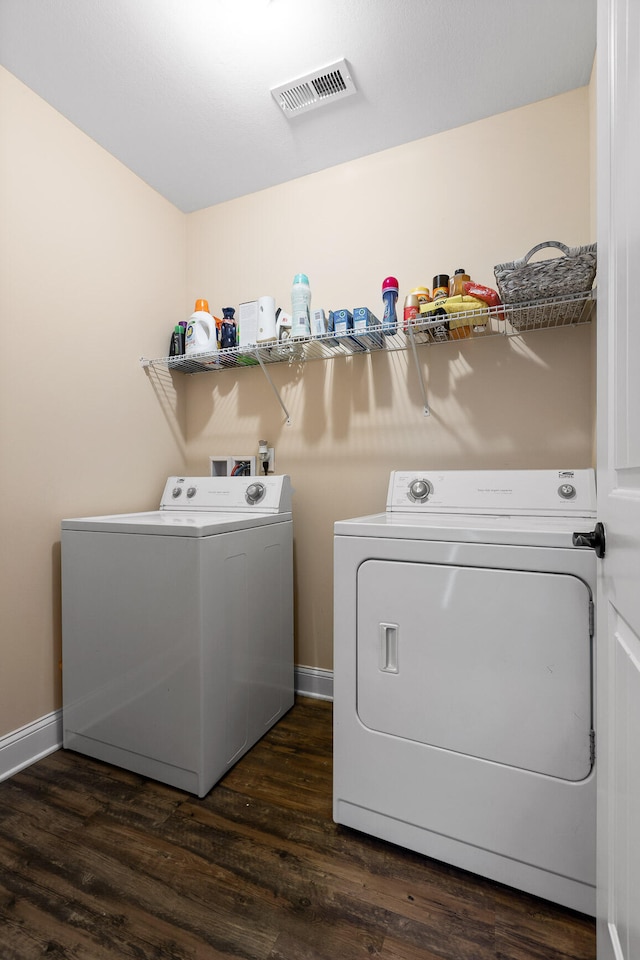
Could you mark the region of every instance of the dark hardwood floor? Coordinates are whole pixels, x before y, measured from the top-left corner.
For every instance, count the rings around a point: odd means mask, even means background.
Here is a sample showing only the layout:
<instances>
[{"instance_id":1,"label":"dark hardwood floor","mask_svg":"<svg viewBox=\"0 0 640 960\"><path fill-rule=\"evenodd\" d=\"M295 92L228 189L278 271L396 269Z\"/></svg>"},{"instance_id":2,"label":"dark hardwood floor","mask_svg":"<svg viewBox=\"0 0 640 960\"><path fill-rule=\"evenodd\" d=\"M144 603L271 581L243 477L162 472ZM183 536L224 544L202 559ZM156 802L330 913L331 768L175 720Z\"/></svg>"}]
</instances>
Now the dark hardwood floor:
<instances>
[{"instance_id":1,"label":"dark hardwood floor","mask_svg":"<svg viewBox=\"0 0 640 960\"><path fill-rule=\"evenodd\" d=\"M59 751L0 784L0 960L115 960L210 960L244 958L255 960L355 960L372 957L400 960L594 960L596 931L590 919L334 824L331 817L331 703L299 698L293 710L201 800L144 778L66 751Z\"/></svg>"}]
</instances>

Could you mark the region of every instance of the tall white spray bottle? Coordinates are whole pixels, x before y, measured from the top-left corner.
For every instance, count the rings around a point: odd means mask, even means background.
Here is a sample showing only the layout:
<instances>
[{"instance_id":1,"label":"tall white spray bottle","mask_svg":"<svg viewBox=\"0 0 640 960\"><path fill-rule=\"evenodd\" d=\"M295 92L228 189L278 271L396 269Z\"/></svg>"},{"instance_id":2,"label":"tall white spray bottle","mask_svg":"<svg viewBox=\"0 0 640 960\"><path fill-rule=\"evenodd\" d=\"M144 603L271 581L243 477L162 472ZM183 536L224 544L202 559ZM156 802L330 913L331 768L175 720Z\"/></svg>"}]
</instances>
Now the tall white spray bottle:
<instances>
[{"instance_id":1,"label":"tall white spray bottle","mask_svg":"<svg viewBox=\"0 0 640 960\"><path fill-rule=\"evenodd\" d=\"M297 274L294 278L291 293L292 314L291 327L291 338L298 338L310 337L311 332L310 321L310 314L311 292L308 277L304 274Z\"/></svg>"}]
</instances>

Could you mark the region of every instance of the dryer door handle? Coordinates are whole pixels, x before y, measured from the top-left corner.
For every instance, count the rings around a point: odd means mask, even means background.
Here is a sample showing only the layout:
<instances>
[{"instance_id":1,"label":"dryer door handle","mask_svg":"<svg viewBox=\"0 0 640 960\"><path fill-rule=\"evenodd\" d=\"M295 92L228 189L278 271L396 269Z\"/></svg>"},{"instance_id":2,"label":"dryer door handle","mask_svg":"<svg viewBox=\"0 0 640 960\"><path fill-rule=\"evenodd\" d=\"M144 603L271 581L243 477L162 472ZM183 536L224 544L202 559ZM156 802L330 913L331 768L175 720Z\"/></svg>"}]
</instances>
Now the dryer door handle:
<instances>
[{"instance_id":1,"label":"dryer door handle","mask_svg":"<svg viewBox=\"0 0 640 960\"><path fill-rule=\"evenodd\" d=\"M398 674L398 625L389 623L379 623L379 669L383 672Z\"/></svg>"},{"instance_id":2,"label":"dryer door handle","mask_svg":"<svg viewBox=\"0 0 640 960\"><path fill-rule=\"evenodd\" d=\"M572 540L574 546L587 547L594 549L598 558L602 559L605 554L605 530L604 526L601 522L597 522L593 531L587 532L574 532Z\"/></svg>"}]
</instances>

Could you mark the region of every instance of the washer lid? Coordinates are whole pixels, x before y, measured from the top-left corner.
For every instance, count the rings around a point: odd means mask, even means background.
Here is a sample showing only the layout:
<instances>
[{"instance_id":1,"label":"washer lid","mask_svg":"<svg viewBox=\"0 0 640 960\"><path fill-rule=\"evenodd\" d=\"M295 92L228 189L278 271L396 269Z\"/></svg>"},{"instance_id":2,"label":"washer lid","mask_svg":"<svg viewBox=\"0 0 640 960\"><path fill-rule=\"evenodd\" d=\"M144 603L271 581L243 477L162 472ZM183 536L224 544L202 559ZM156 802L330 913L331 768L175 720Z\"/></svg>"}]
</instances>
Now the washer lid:
<instances>
[{"instance_id":1,"label":"washer lid","mask_svg":"<svg viewBox=\"0 0 640 960\"><path fill-rule=\"evenodd\" d=\"M90 531L110 533L134 533L148 535L204 537L218 534L234 532L273 523L291 520L291 513L268 514L256 512L235 513L184 511L162 511L64 519L61 525L63 530Z\"/></svg>"}]
</instances>

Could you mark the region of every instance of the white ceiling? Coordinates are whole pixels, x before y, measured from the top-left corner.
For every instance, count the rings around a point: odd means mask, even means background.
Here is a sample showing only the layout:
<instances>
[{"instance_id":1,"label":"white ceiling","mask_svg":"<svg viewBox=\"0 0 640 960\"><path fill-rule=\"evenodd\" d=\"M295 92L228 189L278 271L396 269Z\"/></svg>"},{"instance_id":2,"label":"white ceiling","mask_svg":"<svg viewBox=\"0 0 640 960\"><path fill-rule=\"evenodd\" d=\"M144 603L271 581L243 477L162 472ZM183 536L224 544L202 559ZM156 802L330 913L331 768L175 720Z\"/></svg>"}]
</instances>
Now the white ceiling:
<instances>
[{"instance_id":1,"label":"white ceiling","mask_svg":"<svg viewBox=\"0 0 640 960\"><path fill-rule=\"evenodd\" d=\"M190 212L344 162L574 89L589 83L596 42L596 0L0 0L0 63L181 210ZM345 57L358 93L288 120L270 94L271 88L326 66Z\"/></svg>"}]
</instances>

